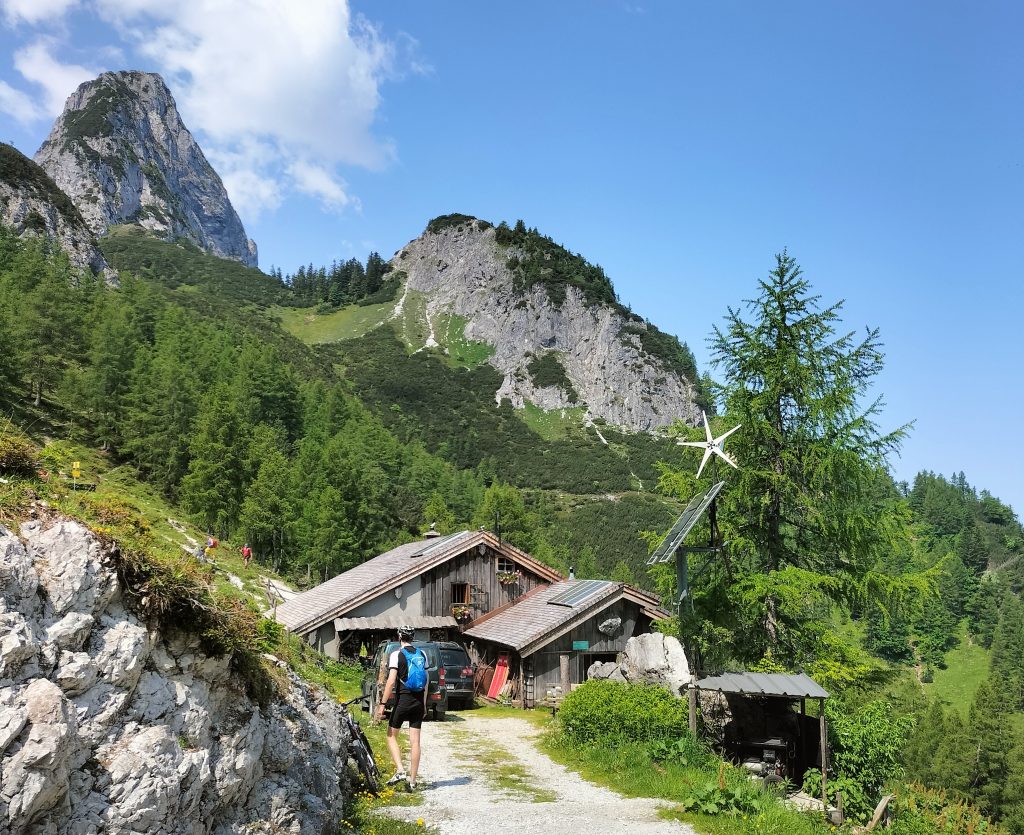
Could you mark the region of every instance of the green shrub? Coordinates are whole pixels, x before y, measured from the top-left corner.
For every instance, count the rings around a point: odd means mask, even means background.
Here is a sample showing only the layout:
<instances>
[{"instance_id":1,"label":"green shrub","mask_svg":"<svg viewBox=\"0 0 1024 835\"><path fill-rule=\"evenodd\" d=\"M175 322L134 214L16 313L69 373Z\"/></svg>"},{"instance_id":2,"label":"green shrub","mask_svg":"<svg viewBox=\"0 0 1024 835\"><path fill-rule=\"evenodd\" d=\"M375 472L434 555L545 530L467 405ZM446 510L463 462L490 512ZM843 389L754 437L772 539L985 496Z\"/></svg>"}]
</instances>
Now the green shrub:
<instances>
[{"instance_id":1,"label":"green shrub","mask_svg":"<svg viewBox=\"0 0 1024 835\"><path fill-rule=\"evenodd\" d=\"M0 472L26 475L34 472L36 459L36 449L30 442L20 436L10 435L0 435Z\"/></svg>"},{"instance_id":2,"label":"green shrub","mask_svg":"<svg viewBox=\"0 0 1024 835\"><path fill-rule=\"evenodd\" d=\"M574 744L588 746L600 745L605 746L628 742L653 742L657 740L675 740L685 735L688 728L688 709L686 703L659 687L652 685L631 685L604 680L590 680L569 693L564 699L559 714L563 734Z\"/></svg>"},{"instance_id":3,"label":"green shrub","mask_svg":"<svg viewBox=\"0 0 1024 835\"><path fill-rule=\"evenodd\" d=\"M648 751L652 760L659 762L672 762L686 767L699 768L708 768L716 759L703 741L696 737L687 734L674 740L664 739L658 739L648 745Z\"/></svg>"}]
</instances>

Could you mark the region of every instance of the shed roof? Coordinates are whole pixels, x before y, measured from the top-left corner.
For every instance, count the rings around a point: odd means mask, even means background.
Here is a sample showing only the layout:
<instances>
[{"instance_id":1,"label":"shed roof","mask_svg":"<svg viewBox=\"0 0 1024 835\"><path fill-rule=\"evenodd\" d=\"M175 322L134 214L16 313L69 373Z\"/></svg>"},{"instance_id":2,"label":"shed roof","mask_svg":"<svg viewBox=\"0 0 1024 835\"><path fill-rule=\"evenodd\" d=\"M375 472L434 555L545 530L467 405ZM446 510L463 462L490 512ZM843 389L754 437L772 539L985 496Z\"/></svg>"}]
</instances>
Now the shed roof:
<instances>
[{"instance_id":1,"label":"shed roof","mask_svg":"<svg viewBox=\"0 0 1024 835\"><path fill-rule=\"evenodd\" d=\"M806 674L792 674L741 672L733 672L699 679L696 683L696 687L701 690L750 695L759 695L796 698L828 698L830 694Z\"/></svg>"},{"instance_id":2,"label":"shed roof","mask_svg":"<svg viewBox=\"0 0 1024 835\"><path fill-rule=\"evenodd\" d=\"M411 616L404 614L383 614L369 617L339 618L334 619L334 626L339 633L355 630L384 629L396 630L402 626L409 626L415 629L454 627L458 625L454 617L450 616Z\"/></svg>"},{"instance_id":3,"label":"shed roof","mask_svg":"<svg viewBox=\"0 0 1024 835\"><path fill-rule=\"evenodd\" d=\"M444 537L435 537L404 544L371 559L279 605L271 616L291 631L305 634L442 563L482 543L551 581L562 580L562 575L506 542L500 541L492 532L467 530Z\"/></svg>"},{"instance_id":4,"label":"shed roof","mask_svg":"<svg viewBox=\"0 0 1024 835\"><path fill-rule=\"evenodd\" d=\"M464 631L464 635L509 646L524 655L530 654L571 629L578 623L626 595L626 587L621 583L597 580L566 580L547 586L536 587L509 606L493 611L471 623ZM557 602L566 598L567 594L573 605Z\"/></svg>"}]
</instances>

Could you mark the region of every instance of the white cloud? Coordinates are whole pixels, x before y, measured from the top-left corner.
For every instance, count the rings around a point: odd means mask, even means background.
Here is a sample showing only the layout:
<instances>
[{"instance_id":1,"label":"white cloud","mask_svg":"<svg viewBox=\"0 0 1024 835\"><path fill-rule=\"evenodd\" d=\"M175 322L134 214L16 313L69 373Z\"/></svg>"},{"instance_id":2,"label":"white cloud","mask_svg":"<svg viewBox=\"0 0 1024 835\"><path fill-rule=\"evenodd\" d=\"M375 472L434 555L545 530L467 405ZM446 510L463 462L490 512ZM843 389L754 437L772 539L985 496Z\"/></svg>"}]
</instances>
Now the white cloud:
<instances>
[{"instance_id":1,"label":"white cloud","mask_svg":"<svg viewBox=\"0 0 1024 835\"><path fill-rule=\"evenodd\" d=\"M293 179L295 186L299 191L317 198L328 208L341 210L354 201L347 193L347 187L345 183L325 168L305 160L295 160L288 167L287 172Z\"/></svg>"},{"instance_id":2,"label":"white cloud","mask_svg":"<svg viewBox=\"0 0 1024 835\"><path fill-rule=\"evenodd\" d=\"M6 113L18 122L28 124L41 118L43 114L39 106L33 99L23 92L12 87L0 79L0 112Z\"/></svg>"},{"instance_id":3,"label":"white cloud","mask_svg":"<svg viewBox=\"0 0 1024 835\"><path fill-rule=\"evenodd\" d=\"M78 0L0 0L0 8L6 21L12 25L19 23L37 24L63 17L71 8L78 5Z\"/></svg>"},{"instance_id":4,"label":"white cloud","mask_svg":"<svg viewBox=\"0 0 1024 835\"><path fill-rule=\"evenodd\" d=\"M91 57L115 69L127 62L109 57L121 47L134 67L161 72L174 95L185 122L199 136L204 149L222 177L240 214L251 219L278 206L288 191L312 195L332 210L358 210L359 204L337 171L346 164L381 170L395 159L394 143L375 130L383 82L432 70L417 58L418 43L403 32L388 40L366 19L352 14L347 0L175 0L0 0L5 15L21 20L47 18L56 32L57 18L79 3L104 23L109 44L93 44ZM30 97L13 88L0 88L0 109L22 120L60 113L66 98L80 82L96 76L99 72L57 60L57 40L37 39L15 53L15 66L27 81L43 86L44 104L32 110Z\"/></svg>"},{"instance_id":5,"label":"white cloud","mask_svg":"<svg viewBox=\"0 0 1024 835\"><path fill-rule=\"evenodd\" d=\"M14 66L25 79L42 87L44 92L43 112L54 117L62 112L67 97L83 82L92 79L98 74L96 70L73 64L62 64L50 54L55 45L47 39L39 39L15 53Z\"/></svg>"}]
</instances>

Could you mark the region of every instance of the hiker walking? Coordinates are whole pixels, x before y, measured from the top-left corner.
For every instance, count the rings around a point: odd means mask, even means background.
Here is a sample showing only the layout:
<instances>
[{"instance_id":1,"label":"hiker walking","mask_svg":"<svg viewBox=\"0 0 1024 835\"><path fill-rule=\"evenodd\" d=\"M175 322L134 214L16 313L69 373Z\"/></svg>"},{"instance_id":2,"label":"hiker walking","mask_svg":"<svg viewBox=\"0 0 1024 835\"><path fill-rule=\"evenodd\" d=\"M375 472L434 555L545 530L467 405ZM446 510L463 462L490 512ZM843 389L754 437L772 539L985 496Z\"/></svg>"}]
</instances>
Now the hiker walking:
<instances>
[{"instance_id":1,"label":"hiker walking","mask_svg":"<svg viewBox=\"0 0 1024 835\"><path fill-rule=\"evenodd\" d=\"M253 557L252 550L249 543L245 543L241 551L244 566L248 567Z\"/></svg>"},{"instance_id":2,"label":"hiker walking","mask_svg":"<svg viewBox=\"0 0 1024 835\"><path fill-rule=\"evenodd\" d=\"M421 728L425 713L428 687L427 660L423 651L411 645L414 632L411 626L399 626L398 633L400 648L391 653L388 660L388 675L376 718L383 719L385 706L397 688L397 699L389 720L387 745L396 769L395 774L386 782L390 786L406 780L409 790L417 789L417 776L421 750L420 744ZM403 768L398 737L399 730L406 720L409 724L410 752L410 766L408 774Z\"/></svg>"}]
</instances>

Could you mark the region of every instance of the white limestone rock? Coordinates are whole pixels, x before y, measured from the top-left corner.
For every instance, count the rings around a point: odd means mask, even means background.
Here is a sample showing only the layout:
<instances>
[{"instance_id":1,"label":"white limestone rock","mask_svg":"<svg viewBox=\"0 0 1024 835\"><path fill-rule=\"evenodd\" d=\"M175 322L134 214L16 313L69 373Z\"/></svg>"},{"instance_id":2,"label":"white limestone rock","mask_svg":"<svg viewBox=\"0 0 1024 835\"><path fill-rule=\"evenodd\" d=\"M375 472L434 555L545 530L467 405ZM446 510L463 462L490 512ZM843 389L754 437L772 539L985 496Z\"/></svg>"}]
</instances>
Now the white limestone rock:
<instances>
[{"instance_id":1,"label":"white limestone rock","mask_svg":"<svg viewBox=\"0 0 1024 835\"><path fill-rule=\"evenodd\" d=\"M678 639L659 633L649 633L631 637L615 662L594 663L588 670L588 678L601 678L627 682L657 684L677 696L682 696L693 679L685 653Z\"/></svg>"},{"instance_id":2,"label":"white limestone rock","mask_svg":"<svg viewBox=\"0 0 1024 835\"><path fill-rule=\"evenodd\" d=\"M494 353L487 361L505 376L495 400L509 399L515 408L522 408L526 400L548 411L585 405L589 415L632 430L645 431L668 426L678 419L695 426L701 418L694 383L663 367L662 362L644 351L639 336L622 331L626 323L645 330L646 323L628 320L614 307L589 303L578 288L567 286L565 300L557 306L539 284L524 294L517 290L506 258L515 251L502 249L495 241L495 230L471 223L426 233L403 248L390 262L393 268L408 274L403 292L424 294L427 318L431 324L452 313L467 319L464 338L493 345ZM533 357L554 352L581 402L573 403L561 387L537 387L526 370Z\"/></svg>"},{"instance_id":3,"label":"white limestone rock","mask_svg":"<svg viewBox=\"0 0 1024 835\"><path fill-rule=\"evenodd\" d=\"M103 609L113 596L117 588L116 574L103 565L99 540L81 524L73 521L61 521L46 528L33 524L23 526L22 533L31 554L47 555L36 562L40 584L45 592L55 615L61 617L71 610L91 616Z\"/></svg>"},{"instance_id":4,"label":"white limestone rock","mask_svg":"<svg viewBox=\"0 0 1024 835\"><path fill-rule=\"evenodd\" d=\"M12 745L5 754L0 772L0 813L6 812L6 822L12 832L23 832L39 816L66 803L69 773L69 762L73 748L76 723L74 710L57 685L40 677L27 686L22 697L27 720L26 727L16 745Z\"/></svg>"},{"instance_id":5,"label":"white limestone rock","mask_svg":"<svg viewBox=\"0 0 1024 835\"><path fill-rule=\"evenodd\" d=\"M290 832L323 835L337 833L350 788L347 777L347 737L337 702L289 674L288 691L281 700L262 707L248 697L228 659L205 655L195 635L152 632L121 604L109 555L92 550L95 539L84 527L59 522L23 525L29 549L0 527L0 568L4 591L3 634L7 649L0 659L14 674L0 682L0 835L79 835L83 833L194 835Z\"/></svg>"},{"instance_id":6,"label":"white limestone rock","mask_svg":"<svg viewBox=\"0 0 1024 835\"><path fill-rule=\"evenodd\" d=\"M6 164L0 166L0 222L23 237L43 237L56 241L74 268L102 276L108 284L116 286L118 282L117 272L111 268L98 248L96 238L75 206L39 165L9 145L0 142L0 154Z\"/></svg>"},{"instance_id":7,"label":"white limestone rock","mask_svg":"<svg viewBox=\"0 0 1024 835\"><path fill-rule=\"evenodd\" d=\"M167 240L185 238L211 254L257 266L256 244L248 239L220 178L180 118L173 97L160 76L146 71L105 72L94 80L81 84L72 95L34 159L72 200L94 234L102 235L114 224L135 223Z\"/></svg>"},{"instance_id":8,"label":"white limestone rock","mask_svg":"<svg viewBox=\"0 0 1024 835\"><path fill-rule=\"evenodd\" d=\"M75 611L69 611L59 621L49 626L46 631L46 640L55 644L62 650L77 650L82 648L95 622L94 618L91 614Z\"/></svg>"},{"instance_id":9,"label":"white limestone rock","mask_svg":"<svg viewBox=\"0 0 1024 835\"><path fill-rule=\"evenodd\" d=\"M29 617L37 610L39 603L36 593L39 582L38 576L26 548L12 532L0 527L0 612L18 612Z\"/></svg>"}]
</instances>

